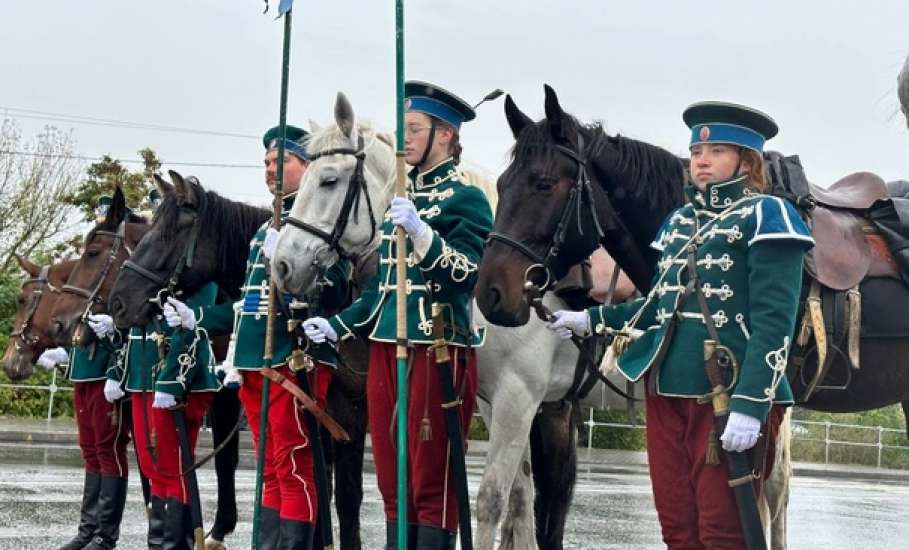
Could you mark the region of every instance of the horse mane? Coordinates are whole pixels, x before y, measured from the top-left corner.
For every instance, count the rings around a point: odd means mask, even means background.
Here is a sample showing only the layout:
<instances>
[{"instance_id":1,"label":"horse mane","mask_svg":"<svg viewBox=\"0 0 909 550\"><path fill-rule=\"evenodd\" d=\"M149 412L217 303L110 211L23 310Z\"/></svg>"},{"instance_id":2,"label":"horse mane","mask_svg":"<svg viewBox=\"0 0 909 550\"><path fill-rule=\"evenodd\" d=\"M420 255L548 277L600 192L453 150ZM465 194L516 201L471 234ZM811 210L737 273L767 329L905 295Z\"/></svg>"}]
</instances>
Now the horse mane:
<instances>
[{"instance_id":1,"label":"horse mane","mask_svg":"<svg viewBox=\"0 0 909 550\"><path fill-rule=\"evenodd\" d=\"M271 215L270 210L253 206L223 197L214 191L204 189L199 182L187 179L187 184L191 186L199 199L199 221L201 225L200 241L213 241L217 243L215 254L224 264L222 272L230 284L227 292L235 293L241 284L249 249L249 240L254 233ZM154 213L153 224L160 224L162 240L166 243L171 243L175 240L181 206L176 194L168 194Z\"/></svg>"},{"instance_id":2,"label":"horse mane","mask_svg":"<svg viewBox=\"0 0 909 550\"><path fill-rule=\"evenodd\" d=\"M105 218L105 221L95 225L88 233L84 239L84 244L92 241L97 231L103 230L112 232L116 232L119 228L119 224L115 224L109 223ZM125 218L123 221L127 224L141 224L146 225L150 223L147 219L131 210L128 210Z\"/></svg>"},{"instance_id":3,"label":"horse mane","mask_svg":"<svg viewBox=\"0 0 909 550\"><path fill-rule=\"evenodd\" d=\"M596 163L605 161L611 178L623 184L631 198L644 201L655 211L667 211L682 203L683 193L684 172L681 159L660 147L620 135L611 136L606 133L600 121L585 125L567 113L561 118L562 133L572 136L583 135L586 157ZM567 143L557 143L552 136L552 128L549 120L545 119L535 124L529 125L522 130L512 150L512 160L519 163L531 158L541 161L547 171L554 171L555 165L561 154L555 145L572 146Z\"/></svg>"}]
</instances>

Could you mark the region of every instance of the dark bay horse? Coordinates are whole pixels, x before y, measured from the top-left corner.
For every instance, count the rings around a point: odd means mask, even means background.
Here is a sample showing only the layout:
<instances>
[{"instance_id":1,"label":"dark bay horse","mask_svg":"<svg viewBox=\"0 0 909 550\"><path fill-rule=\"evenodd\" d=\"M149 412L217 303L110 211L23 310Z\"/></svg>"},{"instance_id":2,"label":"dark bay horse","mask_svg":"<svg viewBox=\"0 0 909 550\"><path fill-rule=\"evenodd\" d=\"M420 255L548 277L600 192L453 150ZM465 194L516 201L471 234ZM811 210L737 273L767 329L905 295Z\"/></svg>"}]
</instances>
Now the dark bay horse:
<instances>
[{"instance_id":1,"label":"dark bay horse","mask_svg":"<svg viewBox=\"0 0 909 550\"><path fill-rule=\"evenodd\" d=\"M132 269L122 271L111 296L112 311L117 324L123 326L146 323L155 308L147 301L156 297L162 286L161 282L169 279L185 249L183 245L198 223L198 233L192 264L181 271L176 286L177 290L190 294L208 282L214 282L230 294L232 300L239 300L251 241L259 228L271 215L271 211L224 198L212 191L207 191L193 178L184 179L179 173L171 172L172 185L159 178L157 182L164 199L155 216L150 230L134 252L131 261L159 277L157 281ZM346 430L351 437L351 443L335 443L326 449L327 456L333 464L335 504L340 523L340 547L346 550L361 548L359 514L362 497L362 474L366 427L365 390L365 371L343 366L335 371L328 395L328 411ZM344 350L345 365L366 365L366 356L364 348ZM322 440L327 442L332 440L326 435Z\"/></svg>"},{"instance_id":2,"label":"dark bay horse","mask_svg":"<svg viewBox=\"0 0 909 550\"><path fill-rule=\"evenodd\" d=\"M56 300L60 295L60 290L66 282L77 262L76 260L67 260L46 266L40 266L23 257L16 255L16 260L27 276L20 288L20 292L16 299L16 311L14 316L12 329L3 358L5 372L13 382L30 377L36 360L45 350L55 346L49 335L51 312Z\"/></svg>"},{"instance_id":3,"label":"dark bay horse","mask_svg":"<svg viewBox=\"0 0 909 550\"><path fill-rule=\"evenodd\" d=\"M556 279L602 244L643 293L650 289L657 253L648 247L664 218L683 203L684 160L658 147L618 135L609 137L598 124L584 125L562 110L554 90L545 86L545 119L535 123L519 110L511 98L506 98L506 117L516 140L512 162L497 182L500 196L495 231L509 238L491 241L481 263L477 294L480 307L491 321L507 325L526 323L529 313L523 294L525 275L534 278L549 269ZM830 376L851 370L851 380L844 390L820 389L802 402L805 385L791 368L789 377L799 405L810 409L831 412L857 412L900 403L906 411L909 398L909 339L865 337L861 338L861 369L851 369L843 355L829 367ZM905 318L899 311L881 311L901 307L908 289L898 284L889 285L890 300L875 296L877 279L866 279L865 299L881 306L874 314L891 319ZM572 189L579 188L579 160L583 163L590 184L572 195ZM543 264L547 269L528 269L534 264ZM816 362L816 356L809 354L805 363ZM596 231L596 219L603 231ZM810 372L818 366L807 364Z\"/></svg>"},{"instance_id":4,"label":"dark bay horse","mask_svg":"<svg viewBox=\"0 0 909 550\"><path fill-rule=\"evenodd\" d=\"M49 331L53 344L68 347L73 345L90 346L96 343L95 334L85 324L86 314L109 313L110 296L121 267L152 227L147 220L131 212L127 207L122 191L118 188L115 192L105 220L94 227L87 235L81 257L75 262L58 298L52 307ZM235 528L237 517L234 483L235 472L238 461L238 434L231 435L231 429L239 419L240 405L235 392L219 392L212 404L212 421L213 443L216 447L224 443L224 449L214 458L218 484L218 507L213 528L213 533L230 533Z\"/></svg>"}]
</instances>

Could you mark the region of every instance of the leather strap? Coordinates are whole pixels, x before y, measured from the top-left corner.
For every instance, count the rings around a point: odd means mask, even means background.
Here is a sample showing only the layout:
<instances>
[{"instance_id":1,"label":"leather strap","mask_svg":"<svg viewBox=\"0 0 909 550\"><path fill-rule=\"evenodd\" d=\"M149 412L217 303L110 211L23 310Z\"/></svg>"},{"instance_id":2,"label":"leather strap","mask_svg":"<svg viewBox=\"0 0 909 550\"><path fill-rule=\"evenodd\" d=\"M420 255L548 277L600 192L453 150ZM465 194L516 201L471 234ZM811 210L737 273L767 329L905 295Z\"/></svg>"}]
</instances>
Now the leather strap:
<instances>
[{"instance_id":1,"label":"leather strap","mask_svg":"<svg viewBox=\"0 0 909 550\"><path fill-rule=\"evenodd\" d=\"M320 424L326 428L335 440L347 442L350 438L346 431L339 424L317 405L317 403L296 384L274 369L266 367L262 367L260 371L262 375L291 393L299 402L301 406L309 412Z\"/></svg>"}]
</instances>

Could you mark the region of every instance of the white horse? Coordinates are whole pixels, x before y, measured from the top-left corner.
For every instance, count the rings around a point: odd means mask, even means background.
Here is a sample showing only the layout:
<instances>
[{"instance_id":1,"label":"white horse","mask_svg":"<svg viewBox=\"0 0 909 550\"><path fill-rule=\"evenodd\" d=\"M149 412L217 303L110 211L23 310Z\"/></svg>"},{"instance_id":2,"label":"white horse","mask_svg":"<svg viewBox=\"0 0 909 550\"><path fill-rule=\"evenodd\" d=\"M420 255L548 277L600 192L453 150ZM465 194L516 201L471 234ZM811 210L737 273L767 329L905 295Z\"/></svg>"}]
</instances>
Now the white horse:
<instances>
[{"instance_id":1,"label":"white horse","mask_svg":"<svg viewBox=\"0 0 909 550\"><path fill-rule=\"evenodd\" d=\"M494 548L497 528L502 524L500 548L533 549L537 547L533 511L533 487L530 475L528 439L533 419L543 402L562 399L572 386L578 353L571 343L555 338L535 317L523 327L509 328L488 324L486 344L477 349L479 369L479 408L489 430L489 443L485 468L477 497L475 547L482 550ZM379 224L392 198L395 175L395 155L390 136L378 133L367 123L357 121L351 103L339 92L335 104L335 125L324 128L314 126L309 148L314 155L333 149L340 152L318 157L306 171L290 216L307 224L316 232L288 224L282 229L271 265L277 284L284 291L299 294L311 290L317 276L316 266L330 266L339 259L339 249L355 259L363 259L375 251L380 241ZM366 182L357 208L352 208L343 216L341 210L357 161L356 151L363 151L363 172ZM566 307L551 292L543 300L551 310ZM478 308L474 308L475 321L486 323ZM339 220L344 220L343 231L336 231ZM335 247L328 246L333 234L336 239ZM489 195L491 187L483 185Z\"/></svg>"}]
</instances>

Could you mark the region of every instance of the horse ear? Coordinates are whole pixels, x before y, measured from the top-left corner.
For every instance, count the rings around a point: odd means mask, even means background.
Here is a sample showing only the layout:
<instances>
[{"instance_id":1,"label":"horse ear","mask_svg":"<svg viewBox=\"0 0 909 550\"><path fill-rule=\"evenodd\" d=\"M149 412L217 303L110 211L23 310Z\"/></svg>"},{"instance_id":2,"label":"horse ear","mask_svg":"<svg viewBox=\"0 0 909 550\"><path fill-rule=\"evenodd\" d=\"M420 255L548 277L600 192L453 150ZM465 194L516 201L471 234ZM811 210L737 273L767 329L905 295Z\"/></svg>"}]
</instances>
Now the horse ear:
<instances>
[{"instance_id":1,"label":"horse ear","mask_svg":"<svg viewBox=\"0 0 909 550\"><path fill-rule=\"evenodd\" d=\"M170 177L174 184L175 191L179 202L184 205L193 206L197 204L195 192L193 186L189 183L176 171L170 170L169 173Z\"/></svg>"},{"instance_id":2,"label":"horse ear","mask_svg":"<svg viewBox=\"0 0 909 550\"><path fill-rule=\"evenodd\" d=\"M127 218L127 208L125 196L120 186L117 186L112 197L111 203L104 221L104 225L110 227L116 227Z\"/></svg>"},{"instance_id":3,"label":"horse ear","mask_svg":"<svg viewBox=\"0 0 909 550\"><path fill-rule=\"evenodd\" d=\"M321 130L321 125L320 125L315 121L311 119L309 119L310 132L315 133Z\"/></svg>"},{"instance_id":4,"label":"horse ear","mask_svg":"<svg viewBox=\"0 0 909 550\"><path fill-rule=\"evenodd\" d=\"M565 139L563 132L563 128L562 121L564 113L559 103L555 90L547 84L544 85L545 99L545 113L553 138L557 140Z\"/></svg>"},{"instance_id":5,"label":"horse ear","mask_svg":"<svg viewBox=\"0 0 909 550\"><path fill-rule=\"evenodd\" d=\"M162 197L167 197L173 195L175 191L173 185L168 182L161 177L159 173L155 173L154 176L155 183Z\"/></svg>"},{"instance_id":6,"label":"horse ear","mask_svg":"<svg viewBox=\"0 0 909 550\"><path fill-rule=\"evenodd\" d=\"M506 95L505 104L505 115L512 132L514 138L517 139L522 130L529 125L533 125L533 121L519 109L510 95Z\"/></svg>"},{"instance_id":7,"label":"horse ear","mask_svg":"<svg viewBox=\"0 0 909 550\"><path fill-rule=\"evenodd\" d=\"M32 277L37 277L40 271L40 267L32 262L28 258L15 254L13 256L21 268Z\"/></svg>"},{"instance_id":8,"label":"horse ear","mask_svg":"<svg viewBox=\"0 0 909 550\"><path fill-rule=\"evenodd\" d=\"M356 124L355 115L351 104L347 97L342 92L338 92L335 107L335 120L342 133L350 139L351 143L355 143L357 137L355 134Z\"/></svg>"}]
</instances>

